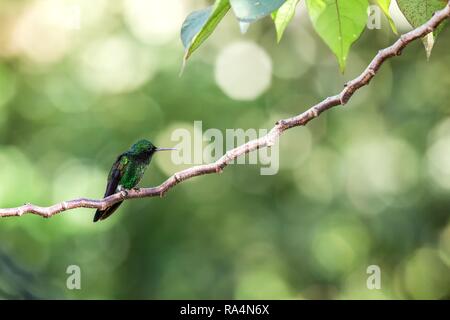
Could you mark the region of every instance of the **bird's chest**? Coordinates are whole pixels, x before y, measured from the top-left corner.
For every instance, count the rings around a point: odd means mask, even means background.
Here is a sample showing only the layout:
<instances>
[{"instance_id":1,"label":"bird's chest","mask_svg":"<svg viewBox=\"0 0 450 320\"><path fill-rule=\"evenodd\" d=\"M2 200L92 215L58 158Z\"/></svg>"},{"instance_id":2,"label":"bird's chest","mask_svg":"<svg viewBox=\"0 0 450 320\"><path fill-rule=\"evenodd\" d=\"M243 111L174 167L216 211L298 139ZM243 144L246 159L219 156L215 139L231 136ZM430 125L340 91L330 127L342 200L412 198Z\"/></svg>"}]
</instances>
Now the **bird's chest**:
<instances>
[{"instance_id":1,"label":"bird's chest","mask_svg":"<svg viewBox=\"0 0 450 320\"><path fill-rule=\"evenodd\" d=\"M147 165L144 163L131 162L127 167L122 178L119 183L122 187L126 189L130 189L136 186L142 178L144 174Z\"/></svg>"}]
</instances>

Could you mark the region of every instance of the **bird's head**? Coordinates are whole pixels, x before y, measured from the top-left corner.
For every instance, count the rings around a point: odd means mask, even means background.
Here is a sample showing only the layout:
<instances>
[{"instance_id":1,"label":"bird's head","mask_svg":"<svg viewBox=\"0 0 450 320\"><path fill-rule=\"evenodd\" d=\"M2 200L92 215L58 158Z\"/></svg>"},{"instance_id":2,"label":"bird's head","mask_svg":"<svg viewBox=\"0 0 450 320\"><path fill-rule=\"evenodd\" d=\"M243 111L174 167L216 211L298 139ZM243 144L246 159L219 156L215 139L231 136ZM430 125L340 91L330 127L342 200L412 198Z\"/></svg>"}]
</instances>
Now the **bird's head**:
<instances>
[{"instance_id":1,"label":"bird's head","mask_svg":"<svg viewBox=\"0 0 450 320\"><path fill-rule=\"evenodd\" d=\"M136 154L154 155L152 154L159 151L176 150L175 148L159 148L154 145L149 141L144 139L137 141L131 148L131 151Z\"/></svg>"}]
</instances>

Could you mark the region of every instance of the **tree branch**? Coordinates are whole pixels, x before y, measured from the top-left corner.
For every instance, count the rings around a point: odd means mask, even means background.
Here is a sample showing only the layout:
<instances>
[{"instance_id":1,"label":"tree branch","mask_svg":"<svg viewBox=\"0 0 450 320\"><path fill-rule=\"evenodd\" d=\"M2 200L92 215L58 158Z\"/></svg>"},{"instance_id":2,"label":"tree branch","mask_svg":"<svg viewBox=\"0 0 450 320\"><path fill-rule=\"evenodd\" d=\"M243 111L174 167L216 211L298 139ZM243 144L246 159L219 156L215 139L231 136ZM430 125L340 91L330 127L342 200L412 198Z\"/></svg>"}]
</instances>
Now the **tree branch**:
<instances>
[{"instance_id":1,"label":"tree branch","mask_svg":"<svg viewBox=\"0 0 450 320\"><path fill-rule=\"evenodd\" d=\"M47 218L64 211L79 208L105 209L120 201L138 198L162 196L173 187L182 182L197 176L220 172L231 162L238 157L257 149L274 145L283 132L293 127L302 126L317 117L323 112L333 107L346 104L358 89L368 84L378 71L382 65L387 59L400 55L405 47L413 41L423 37L427 34L434 31L439 24L450 17L450 0L444 9L435 13L433 17L425 24L403 35L391 46L379 51L364 71L355 79L347 83L342 91L337 95L327 98L299 115L278 121L267 135L251 141L229 151L214 163L192 167L174 174L160 185L156 187L122 191L100 200L82 198L63 202L47 207L42 207L30 204L26 204L21 207L0 209L0 217L19 216L28 213L35 214Z\"/></svg>"}]
</instances>

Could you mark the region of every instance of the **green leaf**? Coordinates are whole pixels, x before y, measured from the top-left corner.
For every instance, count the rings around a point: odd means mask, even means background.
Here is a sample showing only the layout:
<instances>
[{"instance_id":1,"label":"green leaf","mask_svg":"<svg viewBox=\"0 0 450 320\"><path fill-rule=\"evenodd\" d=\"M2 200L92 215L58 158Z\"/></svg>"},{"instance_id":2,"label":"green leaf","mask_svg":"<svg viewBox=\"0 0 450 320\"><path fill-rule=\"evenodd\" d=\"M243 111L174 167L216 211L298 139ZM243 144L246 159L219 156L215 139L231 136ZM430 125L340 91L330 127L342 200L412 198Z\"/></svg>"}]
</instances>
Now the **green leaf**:
<instances>
[{"instance_id":1,"label":"green leaf","mask_svg":"<svg viewBox=\"0 0 450 320\"><path fill-rule=\"evenodd\" d=\"M183 23L181 30L181 40L185 48L185 52L184 61L186 61L199 46L211 35L221 20L230 9L230 5L229 0L216 0L214 5L202 10L196 11L190 14Z\"/></svg>"},{"instance_id":2,"label":"green leaf","mask_svg":"<svg viewBox=\"0 0 450 320\"><path fill-rule=\"evenodd\" d=\"M419 27L428 21L436 11L443 9L447 3L447 0L397 0L398 5L400 9L410 24L415 28ZM428 35L422 39L427 54L427 58L429 58L431 54L432 49L434 45L436 36L441 32L447 22L444 22L436 29L434 33Z\"/></svg>"},{"instance_id":3,"label":"green leaf","mask_svg":"<svg viewBox=\"0 0 450 320\"><path fill-rule=\"evenodd\" d=\"M236 16L240 21L247 22L252 22L259 19L264 17L270 14L279 8L286 0L230 0L231 5Z\"/></svg>"},{"instance_id":4,"label":"green leaf","mask_svg":"<svg viewBox=\"0 0 450 320\"><path fill-rule=\"evenodd\" d=\"M336 56L338 60L341 71L344 72L347 58L350 48L354 42L358 39L365 28L367 21L368 0L307 0L307 5L309 14L314 27L316 31L329 47Z\"/></svg>"},{"instance_id":5,"label":"green leaf","mask_svg":"<svg viewBox=\"0 0 450 320\"><path fill-rule=\"evenodd\" d=\"M300 0L287 0L278 10L272 13L272 18L274 22L276 30L277 36L277 40L279 43L287 26L294 16L295 14L296 7Z\"/></svg>"},{"instance_id":6,"label":"green leaf","mask_svg":"<svg viewBox=\"0 0 450 320\"><path fill-rule=\"evenodd\" d=\"M389 9L391 2L391 0L375 0L375 1L381 9L385 15L388 20L389 23L392 30L395 34L398 34L398 32L395 24L390 14Z\"/></svg>"}]
</instances>

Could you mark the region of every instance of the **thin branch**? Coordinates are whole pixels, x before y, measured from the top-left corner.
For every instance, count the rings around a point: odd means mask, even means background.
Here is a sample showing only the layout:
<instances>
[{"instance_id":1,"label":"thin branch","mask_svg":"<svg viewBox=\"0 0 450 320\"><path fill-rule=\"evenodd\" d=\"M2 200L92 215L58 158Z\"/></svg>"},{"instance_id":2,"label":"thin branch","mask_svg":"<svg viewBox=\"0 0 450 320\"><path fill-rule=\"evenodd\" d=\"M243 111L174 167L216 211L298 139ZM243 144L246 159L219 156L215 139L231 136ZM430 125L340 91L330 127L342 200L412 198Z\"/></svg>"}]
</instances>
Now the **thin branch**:
<instances>
[{"instance_id":1,"label":"thin branch","mask_svg":"<svg viewBox=\"0 0 450 320\"><path fill-rule=\"evenodd\" d=\"M156 187L122 191L100 200L96 200L83 198L62 202L49 207L42 207L30 204L26 204L21 207L0 209L0 217L19 216L28 213L35 214L47 218L64 211L79 208L105 209L118 202L123 200L158 196L162 197L168 191L178 184L193 177L220 172L237 157L263 147L269 147L275 144L283 132L293 127L304 126L323 112L333 107L346 104L358 89L368 84L377 73L381 66L388 59L400 55L405 47L415 40L423 37L429 33L434 31L439 24L450 17L450 0L444 9L435 13L427 23L403 35L391 46L379 51L364 71L356 78L346 84L344 88L339 94L327 98L299 115L278 121L267 135L251 141L229 151L214 163L192 167L176 173L170 177L160 185Z\"/></svg>"}]
</instances>

